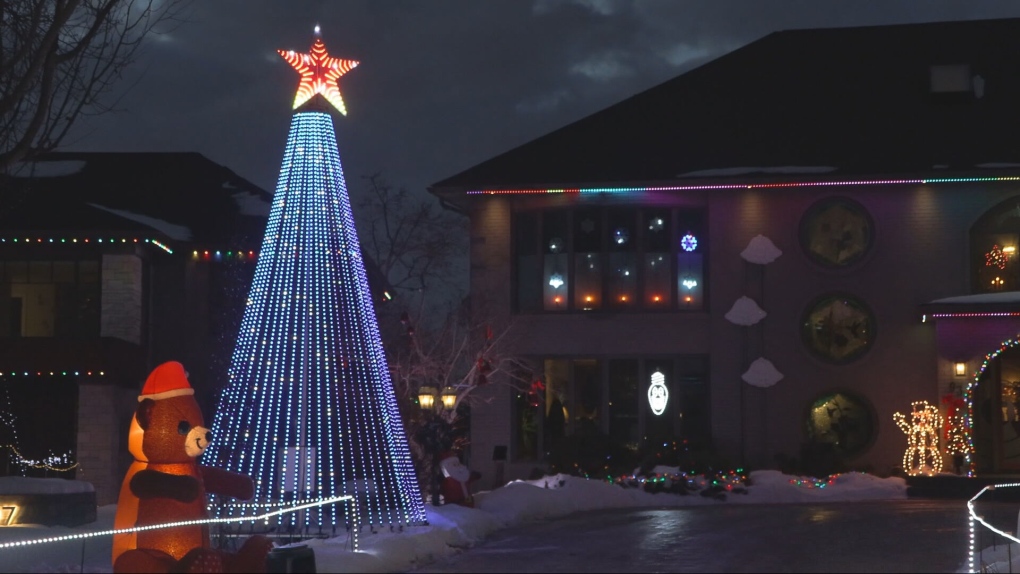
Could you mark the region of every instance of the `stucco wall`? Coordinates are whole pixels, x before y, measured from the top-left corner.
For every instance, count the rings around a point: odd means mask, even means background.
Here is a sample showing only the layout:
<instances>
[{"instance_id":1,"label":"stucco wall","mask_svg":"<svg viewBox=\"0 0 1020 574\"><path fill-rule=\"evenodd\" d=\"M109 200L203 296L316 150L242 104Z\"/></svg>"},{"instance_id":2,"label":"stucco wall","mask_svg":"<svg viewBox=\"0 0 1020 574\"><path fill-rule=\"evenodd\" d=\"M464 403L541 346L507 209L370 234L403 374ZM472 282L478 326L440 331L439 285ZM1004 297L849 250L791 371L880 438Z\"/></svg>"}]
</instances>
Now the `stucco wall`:
<instances>
[{"instance_id":1,"label":"stucco wall","mask_svg":"<svg viewBox=\"0 0 1020 574\"><path fill-rule=\"evenodd\" d=\"M912 400L938 401L948 362L938 357L934 323L921 323L919 305L943 297L969 293L969 229L983 213L1005 199L1020 194L1020 186L1009 183L963 183L932 186L873 186L721 190L691 194L581 197L534 196L528 197L480 196L471 208L471 295L477 311L484 303L508 316L510 307L511 263L510 213L513 208L573 204L624 204L705 205L708 214L707 313L618 313L512 316L520 353L539 356L644 356L665 353L707 353L711 355L710 375L713 433L717 448L729 457L758 467L772 464L776 454L796 455L805 439L804 418L811 402L830 390L849 390L865 398L875 410L876 441L853 463L885 472L899 465L906 439L893 422L892 413L909 409ZM862 262L845 270L826 270L814 264L800 247L799 226L802 216L820 198L845 195L863 206L875 222L874 246ZM814 357L801 341L800 326L806 308L819 294L841 291L856 296L869 306L878 320L874 344L862 358L845 365L830 365ZM490 471L492 446L510 442L510 400L509 392L473 410L473 467ZM766 391L747 385L739 377L756 356L766 356L786 377ZM722 317L741 294L754 298L769 315L755 327L739 327ZM784 252L778 260L764 267L746 263L739 254L758 233L767 236ZM535 464L508 464L506 479L526 474ZM1015 332L1015 322L1009 322L989 337L997 345L1003 333ZM972 354L981 357L992 349L978 343Z\"/></svg>"}]
</instances>

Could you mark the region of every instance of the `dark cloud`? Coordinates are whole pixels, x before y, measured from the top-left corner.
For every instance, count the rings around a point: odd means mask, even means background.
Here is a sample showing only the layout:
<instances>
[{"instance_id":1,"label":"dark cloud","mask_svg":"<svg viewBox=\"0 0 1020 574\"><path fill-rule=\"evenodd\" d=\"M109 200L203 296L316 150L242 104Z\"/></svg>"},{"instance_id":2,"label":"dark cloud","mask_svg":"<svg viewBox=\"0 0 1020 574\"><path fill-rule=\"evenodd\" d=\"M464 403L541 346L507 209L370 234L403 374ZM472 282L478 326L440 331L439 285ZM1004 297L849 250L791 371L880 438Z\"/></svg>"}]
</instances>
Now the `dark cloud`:
<instances>
[{"instance_id":1,"label":"dark cloud","mask_svg":"<svg viewBox=\"0 0 1020 574\"><path fill-rule=\"evenodd\" d=\"M147 45L122 87L133 86L119 101L122 112L93 119L80 127L68 149L112 151L198 151L267 189L274 188L288 128L297 75L274 53L277 48L305 51L312 43L312 26L320 23L327 47L334 56L359 60L362 64L340 80L349 115L336 121L342 159L350 188L357 189L361 177L380 170L393 183L416 190L670 78L774 31L785 29L865 25L1020 16L1020 4L1013 1L888 1L881 2L793 0L778 2L745 1L503 0L440 0L425 2L378 0L325 1L220 0L195 2L188 21Z\"/></svg>"}]
</instances>

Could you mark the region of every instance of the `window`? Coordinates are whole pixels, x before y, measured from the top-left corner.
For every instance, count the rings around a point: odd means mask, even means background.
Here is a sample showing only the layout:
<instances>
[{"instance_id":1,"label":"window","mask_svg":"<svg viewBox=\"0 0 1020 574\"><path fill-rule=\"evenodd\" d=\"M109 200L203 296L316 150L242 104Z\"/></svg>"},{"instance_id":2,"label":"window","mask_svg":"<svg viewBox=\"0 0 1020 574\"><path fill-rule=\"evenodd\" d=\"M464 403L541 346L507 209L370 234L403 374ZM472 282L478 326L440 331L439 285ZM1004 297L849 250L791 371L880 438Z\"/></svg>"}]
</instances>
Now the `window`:
<instances>
[{"instance_id":1,"label":"window","mask_svg":"<svg viewBox=\"0 0 1020 574\"><path fill-rule=\"evenodd\" d=\"M563 310L568 308L568 295L570 291L569 276L569 266L567 241L570 237L566 211L554 211L543 214L542 239L542 252L544 256L543 293L543 309L548 310Z\"/></svg>"},{"instance_id":2,"label":"window","mask_svg":"<svg viewBox=\"0 0 1020 574\"><path fill-rule=\"evenodd\" d=\"M629 209L616 209L608 212L608 232L606 240L608 255L608 271L606 275L608 296L607 301L609 306L616 309L628 309L638 306L637 295L637 281L638 273L636 255L636 211Z\"/></svg>"},{"instance_id":3,"label":"window","mask_svg":"<svg viewBox=\"0 0 1020 574\"><path fill-rule=\"evenodd\" d=\"M609 421L609 435L616 442L636 450L639 445L639 426L638 422L639 406L638 359L615 359L608 362L608 381L609 399L608 403Z\"/></svg>"},{"instance_id":4,"label":"window","mask_svg":"<svg viewBox=\"0 0 1020 574\"><path fill-rule=\"evenodd\" d=\"M98 261L9 261L0 264L0 336L18 337L93 337L99 334L100 311L99 304L100 290Z\"/></svg>"},{"instance_id":5,"label":"window","mask_svg":"<svg viewBox=\"0 0 1020 574\"><path fill-rule=\"evenodd\" d=\"M843 294L827 294L817 299L809 305L802 321L802 339L813 355L829 363L838 364L848 363L857 359L869 350L874 341L876 326L874 315L866 305L855 297Z\"/></svg>"},{"instance_id":6,"label":"window","mask_svg":"<svg viewBox=\"0 0 1020 574\"><path fill-rule=\"evenodd\" d=\"M851 457L861 454L872 444L875 434L875 418L873 409L863 398L852 393L842 391L823 395L811 402L805 425L809 444L832 449L835 453Z\"/></svg>"},{"instance_id":7,"label":"window","mask_svg":"<svg viewBox=\"0 0 1020 574\"><path fill-rule=\"evenodd\" d=\"M539 213L529 212L515 213L514 228L516 307L518 312L563 311L583 312L647 310L703 310L706 278L704 256L706 241L703 213L699 210L663 208L631 208L618 206L607 208L554 209Z\"/></svg>"},{"instance_id":8,"label":"window","mask_svg":"<svg viewBox=\"0 0 1020 574\"><path fill-rule=\"evenodd\" d=\"M542 423L545 452L552 450L562 437L572 435L607 435L617 445L636 450L646 443L659 444L680 440L686 441L690 448L705 448L711 446L710 407L707 375L708 357L703 355L683 355L676 357L627 357L603 359L588 358L543 360L542 378L546 384L545 408L538 411L546 417Z\"/></svg>"},{"instance_id":9,"label":"window","mask_svg":"<svg viewBox=\"0 0 1020 574\"><path fill-rule=\"evenodd\" d=\"M538 282L540 276L539 269L541 258L537 243L538 224L537 215L533 214L523 214L514 220L515 249L517 256L517 298L520 310L529 312L539 310L541 293Z\"/></svg>"},{"instance_id":10,"label":"window","mask_svg":"<svg viewBox=\"0 0 1020 574\"><path fill-rule=\"evenodd\" d=\"M802 218L800 226L800 235L802 248L811 260L823 268L835 269L846 268L861 262L870 251L873 243L874 227L870 216L860 204L847 198L834 197L821 200L811 207Z\"/></svg>"},{"instance_id":11,"label":"window","mask_svg":"<svg viewBox=\"0 0 1020 574\"><path fill-rule=\"evenodd\" d=\"M602 225L601 210L587 209L577 211L574 215L575 288L574 293L576 308L586 311L600 309L602 302L602 279L603 273L602 256Z\"/></svg>"},{"instance_id":12,"label":"window","mask_svg":"<svg viewBox=\"0 0 1020 574\"><path fill-rule=\"evenodd\" d=\"M513 410L515 414L514 460L536 460L539 456L539 429L540 421L538 413L541 412L530 402L528 394L523 392L514 392L513 399Z\"/></svg>"},{"instance_id":13,"label":"window","mask_svg":"<svg viewBox=\"0 0 1020 574\"><path fill-rule=\"evenodd\" d=\"M996 206L984 214L973 226L970 233L970 249L972 292L979 293L1020 290L1020 266L1017 262L1020 233L1020 196L1006 201Z\"/></svg>"},{"instance_id":14,"label":"window","mask_svg":"<svg viewBox=\"0 0 1020 574\"><path fill-rule=\"evenodd\" d=\"M667 209L644 209L642 221L644 262L643 268L644 278L644 300L646 308L661 309L671 308L672 295L672 251L671 247L672 227L672 212Z\"/></svg>"},{"instance_id":15,"label":"window","mask_svg":"<svg viewBox=\"0 0 1020 574\"><path fill-rule=\"evenodd\" d=\"M593 359L573 360L574 373L575 397L574 410L577 423L575 431L580 434L597 434L601 432L602 392L602 377L599 362Z\"/></svg>"}]
</instances>

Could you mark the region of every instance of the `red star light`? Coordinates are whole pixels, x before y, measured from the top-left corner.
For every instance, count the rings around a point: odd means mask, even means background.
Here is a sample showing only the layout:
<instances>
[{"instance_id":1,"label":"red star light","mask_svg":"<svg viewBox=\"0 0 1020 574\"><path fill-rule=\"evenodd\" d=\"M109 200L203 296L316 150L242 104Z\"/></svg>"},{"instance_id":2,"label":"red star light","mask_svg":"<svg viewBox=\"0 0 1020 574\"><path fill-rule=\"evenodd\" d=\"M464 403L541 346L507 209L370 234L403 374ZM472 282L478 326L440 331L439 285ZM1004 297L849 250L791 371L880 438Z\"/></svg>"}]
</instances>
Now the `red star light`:
<instances>
[{"instance_id":1,"label":"red star light","mask_svg":"<svg viewBox=\"0 0 1020 574\"><path fill-rule=\"evenodd\" d=\"M337 82L340 77L358 65L357 61L329 57L322 39L317 37L309 53L305 54L299 54L292 51L277 50L278 52L301 76L300 82L293 105L294 110L298 108L317 94L321 95L343 115L347 113Z\"/></svg>"}]
</instances>

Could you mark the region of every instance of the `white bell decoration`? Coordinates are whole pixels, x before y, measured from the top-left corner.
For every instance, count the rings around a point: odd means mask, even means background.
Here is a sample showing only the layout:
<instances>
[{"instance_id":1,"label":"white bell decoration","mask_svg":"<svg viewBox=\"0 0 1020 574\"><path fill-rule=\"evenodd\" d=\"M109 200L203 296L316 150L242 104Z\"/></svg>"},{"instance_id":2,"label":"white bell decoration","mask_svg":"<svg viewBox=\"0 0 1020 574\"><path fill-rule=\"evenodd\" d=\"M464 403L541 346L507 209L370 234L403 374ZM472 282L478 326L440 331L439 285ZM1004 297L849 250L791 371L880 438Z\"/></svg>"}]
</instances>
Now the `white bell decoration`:
<instances>
[{"instance_id":1,"label":"white bell decoration","mask_svg":"<svg viewBox=\"0 0 1020 574\"><path fill-rule=\"evenodd\" d=\"M778 371L770 361L762 357L760 357L752 362L749 368L741 377L744 381L753 386L763 388L772 387L785 376Z\"/></svg>"},{"instance_id":2,"label":"white bell decoration","mask_svg":"<svg viewBox=\"0 0 1020 574\"><path fill-rule=\"evenodd\" d=\"M755 301L746 296L742 296L735 302L730 310L725 314L725 318L731 322L738 325L747 326L754 325L763 319L768 314L759 307Z\"/></svg>"},{"instance_id":3,"label":"white bell decoration","mask_svg":"<svg viewBox=\"0 0 1020 574\"><path fill-rule=\"evenodd\" d=\"M768 238L759 234L750 241L748 245L741 253L742 258L751 263L764 265L772 262L778 258L783 252Z\"/></svg>"}]
</instances>

